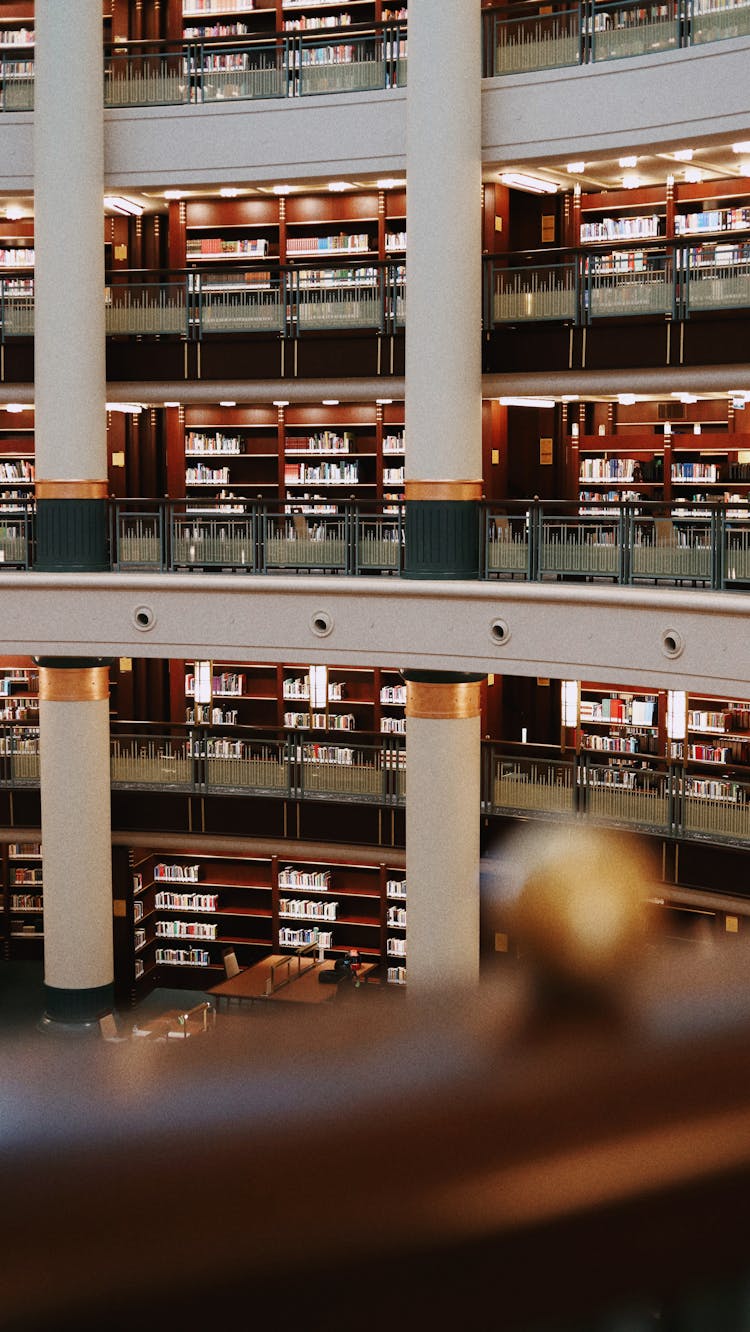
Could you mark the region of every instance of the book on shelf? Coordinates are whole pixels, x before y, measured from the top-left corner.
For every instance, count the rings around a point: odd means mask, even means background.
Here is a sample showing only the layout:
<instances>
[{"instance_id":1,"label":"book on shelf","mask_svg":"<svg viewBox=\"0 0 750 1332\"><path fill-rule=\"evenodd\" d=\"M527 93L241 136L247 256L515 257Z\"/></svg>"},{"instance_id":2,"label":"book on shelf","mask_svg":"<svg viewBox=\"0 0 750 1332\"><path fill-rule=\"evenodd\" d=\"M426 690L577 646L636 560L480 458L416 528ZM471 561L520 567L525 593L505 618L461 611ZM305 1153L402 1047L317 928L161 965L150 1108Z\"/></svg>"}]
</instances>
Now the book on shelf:
<instances>
[{"instance_id":1,"label":"book on shelf","mask_svg":"<svg viewBox=\"0 0 750 1332\"><path fill-rule=\"evenodd\" d=\"M407 917L406 908L393 906L388 908L386 924L388 928L406 928L407 922Z\"/></svg>"},{"instance_id":2,"label":"book on shelf","mask_svg":"<svg viewBox=\"0 0 750 1332\"><path fill-rule=\"evenodd\" d=\"M335 920L338 906L338 902L334 900L326 901L318 901L302 898L279 898L279 914L281 918L315 919Z\"/></svg>"},{"instance_id":3,"label":"book on shelf","mask_svg":"<svg viewBox=\"0 0 750 1332\"><path fill-rule=\"evenodd\" d=\"M386 894L390 898L406 899L406 880L394 879L388 879L386 883Z\"/></svg>"},{"instance_id":4,"label":"book on shelf","mask_svg":"<svg viewBox=\"0 0 750 1332\"><path fill-rule=\"evenodd\" d=\"M386 951L388 956L402 957L406 957L406 940L399 938L388 938L386 945Z\"/></svg>"},{"instance_id":5,"label":"book on shelf","mask_svg":"<svg viewBox=\"0 0 750 1332\"><path fill-rule=\"evenodd\" d=\"M387 981L389 984L406 985L406 968L399 966L389 966L387 969Z\"/></svg>"},{"instance_id":6,"label":"book on shelf","mask_svg":"<svg viewBox=\"0 0 750 1332\"><path fill-rule=\"evenodd\" d=\"M332 948L332 931L320 931L317 927L295 929L285 926L279 928L279 945L283 947L298 947L312 943L317 943L320 949Z\"/></svg>"},{"instance_id":7,"label":"book on shelf","mask_svg":"<svg viewBox=\"0 0 750 1332\"><path fill-rule=\"evenodd\" d=\"M178 966L203 967L210 967L210 956L207 950L198 948L186 949L170 949L157 947L155 951L155 961L162 964Z\"/></svg>"},{"instance_id":8,"label":"book on shelf","mask_svg":"<svg viewBox=\"0 0 750 1332\"><path fill-rule=\"evenodd\" d=\"M325 890L331 889L331 872L327 870L323 871L316 871L302 870L292 866L285 866L279 873L279 887L287 889L294 888Z\"/></svg>"},{"instance_id":9,"label":"book on shelf","mask_svg":"<svg viewBox=\"0 0 750 1332\"><path fill-rule=\"evenodd\" d=\"M155 864L153 874L154 879L175 882L187 881L196 883L200 877L202 868L200 864L185 865L160 863Z\"/></svg>"},{"instance_id":10,"label":"book on shelf","mask_svg":"<svg viewBox=\"0 0 750 1332\"><path fill-rule=\"evenodd\" d=\"M210 940L216 940L217 925L215 923L175 921L157 921L155 929L156 937L187 938L196 938Z\"/></svg>"},{"instance_id":11,"label":"book on shelf","mask_svg":"<svg viewBox=\"0 0 750 1332\"><path fill-rule=\"evenodd\" d=\"M155 895L155 908L182 911L193 911L198 912L202 911L212 913L217 910L218 894L197 894L193 893L183 894L162 890Z\"/></svg>"}]
</instances>

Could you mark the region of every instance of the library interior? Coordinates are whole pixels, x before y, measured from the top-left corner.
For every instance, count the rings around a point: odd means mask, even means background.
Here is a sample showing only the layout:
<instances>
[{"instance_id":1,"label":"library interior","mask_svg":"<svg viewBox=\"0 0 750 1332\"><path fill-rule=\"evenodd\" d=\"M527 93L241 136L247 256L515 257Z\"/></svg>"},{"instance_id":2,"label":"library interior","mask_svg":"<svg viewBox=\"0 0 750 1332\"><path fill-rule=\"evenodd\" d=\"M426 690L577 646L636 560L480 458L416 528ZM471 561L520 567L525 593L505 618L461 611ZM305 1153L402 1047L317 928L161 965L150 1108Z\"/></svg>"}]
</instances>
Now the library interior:
<instances>
[{"instance_id":1,"label":"library interior","mask_svg":"<svg viewBox=\"0 0 750 1332\"><path fill-rule=\"evenodd\" d=\"M453 1327L471 1284L487 1280L487 1256L469 1238L512 1230L507 1252L549 1264L557 1300L504 1269L507 1328L579 1332L582 1291L559 1256L596 1241L600 1205L626 1207L618 1190L501 1208L470 1171L512 1175L513 1105L477 1088L493 1010L541 1056L518 995L543 1019L619 1008L647 1030L636 1054L615 1022L607 1057L596 1041L543 1093L526 1067L518 1090L566 1152L597 1137L575 1094L579 1076L629 1101L643 1078L673 1133L679 1092L703 1118L738 1107L744 1078L728 1054L750 1020L742 961L750 915L750 672L744 618L750 586L750 3L746 0L409 0L226 0L0 0L0 980L0 1035L28 1037L64 1100L63 1060L148 1059L152 1082L183 1076L241 1026L275 1056L316 1046L333 1070L346 1052L372 1098L336 1145L363 1223L338 1276L344 1306L361 1308L367 1249L384 1254L404 1292L403 1327L427 1306L435 1327ZM662 1288L641 1252L642 1289L622 1284L623 1209L606 1234L614 1258L588 1292L586 1332L740 1328L724 1291L699 1324L675 1297L686 1265L677 1241L662 1246ZM30 1294L24 1244L34 1244L28 1175L18 1169L17 1277L7 1295L13 1326L93 1328L115 1290L124 1328L136 1316L102 1245L87 1308L62 1255L50 1267L57 1303ZM403 1144L414 1156L415 1197L399 1221L389 1213L398 1181L374 1089L378 1029L390 1032L389 1113L405 1108ZM159 1216L142 1224L146 1290L165 1325L190 1326L187 1292L156 1298L172 1244ZM418 1117L417 1086L434 1090L432 1062L475 1093L459 1138ZM706 1050L698 1105L677 1007L699 1028L721 995L734 1016ZM310 1218L283 1211L252 1274L277 1275ZM257 1119L252 1169L274 1197L285 1180L268 1122ZM452 1255L448 1287L432 1283L407 1241L410 1226ZM462 1162L437 1203L419 1134ZM622 999L625 976L678 959L685 973ZM317 1181L291 1110L287 1137L302 1189ZM665 1179L630 1145L643 1208ZM144 1065L133 1063L121 1114L135 1126ZM105 1075L91 1111L96 1150L107 1140ZM709 1276L721 1271L718 1237L696 1222ZM124 1161L117 1166L128 1225L140 1209ZM45 1223L60 1240L73 1172ZM739 1127L723 1163L750 1172ZM227 1237L220 1280L228 1301L236 1250ZM542 1168L532 1132L520 1154L529 1173ZM229 1059L225 1106L244 1114ZM321 1226L346 1241L332 1198ZM323 1251L310 1239L302 1270L310 1277ZM623 1299L659 1290L625 1320ZM311 1070L308 1107L326 1099ZM344 1077L331 1094L345 1119ZM143 1147L160 1169L157 1133ZM491 1149L491 1121L509 1138ZM659 1053L661 1019L674 1042Z\"/></svg>"}]
</instances>

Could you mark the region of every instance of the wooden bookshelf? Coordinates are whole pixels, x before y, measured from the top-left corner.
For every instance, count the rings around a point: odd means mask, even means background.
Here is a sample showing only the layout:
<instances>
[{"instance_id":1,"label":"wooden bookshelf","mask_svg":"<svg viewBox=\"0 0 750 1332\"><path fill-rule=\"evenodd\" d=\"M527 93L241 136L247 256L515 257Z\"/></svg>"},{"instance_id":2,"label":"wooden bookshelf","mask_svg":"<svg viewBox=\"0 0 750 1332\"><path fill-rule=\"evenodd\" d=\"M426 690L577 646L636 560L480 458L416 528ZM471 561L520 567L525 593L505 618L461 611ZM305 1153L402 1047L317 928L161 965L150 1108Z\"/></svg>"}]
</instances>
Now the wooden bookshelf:
<instances>
[{"instance_id":1,"label":"wooden bookshelf","mask_svg":"<svg viewBox=\"0 0 750 1332\"><path fill-rule=\"evenodd\" d=\"M13 842L3 846L3 890L1 894L7 957L21 959L42 957L44 936L42 847L39 843Z\"/></svg>"}]
</instances>

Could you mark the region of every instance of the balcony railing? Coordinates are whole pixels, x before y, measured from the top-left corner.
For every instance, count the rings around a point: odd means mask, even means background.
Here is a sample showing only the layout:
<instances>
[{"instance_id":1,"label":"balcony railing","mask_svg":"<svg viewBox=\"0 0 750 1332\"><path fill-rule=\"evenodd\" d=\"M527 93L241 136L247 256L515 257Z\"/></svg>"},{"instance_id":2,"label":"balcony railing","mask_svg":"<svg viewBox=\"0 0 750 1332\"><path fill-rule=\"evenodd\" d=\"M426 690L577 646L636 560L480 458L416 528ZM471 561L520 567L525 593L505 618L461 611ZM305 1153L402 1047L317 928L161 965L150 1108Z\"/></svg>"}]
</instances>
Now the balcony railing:
<instances>
[{"instance_id":1,"label":"balcony railing","mask_svg":"<svg viewBox=\"0 0 750 1332\"><path fill-rule=\"evenodd\" d=\"M479 506L480 578L531 582L606 581L622 585L698 586L718 590L750 591L750 500L697 498L692 500L510 501ZM108 500L109 566L115 571L173 572L324 573L354 576L401 574L404 570L408 504L322 497L281 501L245 500L229 492L221 498ZM33 499L0 500L0 567L13 571L33 568L36 560L35 505Z\"/></svg>"},{"instance_id":2,"label":"balcony railing","mask_svg":"<svg viewBox=\"0 0 750 1332\"><path fill-rule=\"evenodd\" d=\"M361 329L388 334L403 326L405 306L405 267L404 262L338 259L335 264L322 253L320 257L286 265L270 264L267 269L232 267L232 272L204 267L199 271L122 270L110 275L105 290L106 335L113 337L173 336L184 341L197 341L216 335L259 333L292 339L309 331ZM34 277L30 274L0 277L0 343L19 337L34 337Z\"/></svg>"},{"instance_id":3,"label":"balcony railing","mask_svg":"<svg viewBox=\"0 0 750 1332\"><path fill-rule=\"evenodd\" d=\"M175 42L156 40L119 42L104 47L104 106L109 107L191 105L229 101L296 97L343 92L369 91L404 87L407 73L407 41L405 24L391 22L354 25L322 31L269 33L263 36ZM30 45L0 52L0 109L9 111L34 109L34 47Z\"/></svg>"},{"instance_id":4,"label":"balcony railing","mask_svg":"<svg viewBox=\"0 0 750 1332\"><path fill-rule=\"evenodd\" d=\"M750 35L750 4L745 0L653 0L645 4L640 0L616 0L612 3L583 0L572 4L520 3L483 10L483 72L486 77L581 65L693 47L707 42Z\"/></svg>"},{"instance_id":5,"label":"balcony railing","mask_svg":"<svg viewBox=\"0 0 750 1332\"><path fill-rule=\"evenodd\" d=\"M680 321L705 311L750 308L750 241L748 231L726 231L714 234L704 233L685 241L631 239L581 248L546 253L543 261L534 255L509 254L485 259L484 302L484 324L486 329L508 324L555 321L581 326L602 318L656 317Z\"/></svg>"}]
</instances>

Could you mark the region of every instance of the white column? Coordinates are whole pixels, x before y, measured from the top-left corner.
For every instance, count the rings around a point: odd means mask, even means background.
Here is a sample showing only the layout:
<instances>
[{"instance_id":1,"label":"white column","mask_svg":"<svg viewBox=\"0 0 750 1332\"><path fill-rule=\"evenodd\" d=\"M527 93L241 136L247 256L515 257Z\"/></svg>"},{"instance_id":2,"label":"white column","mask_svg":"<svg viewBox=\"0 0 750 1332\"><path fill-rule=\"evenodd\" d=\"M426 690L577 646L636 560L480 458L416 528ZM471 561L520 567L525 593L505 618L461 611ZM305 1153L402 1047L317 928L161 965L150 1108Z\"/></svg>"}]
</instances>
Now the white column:
<instances>
[{"instance_id":1,"label":"white column","mask_svg":"<svg viewBox=\"0 0 750 1332\"><path fill-rule=\"evenodd\" d=\"M35 0L35 103L34 126L35 221L35 406L37 479L107 481L104 292L103 153L103 61L101 0Z\"/></svg>"},{"instance_id":2,"label":"white column","mask_svg":"<svg viewBox=\"0 0 750 1332\"><path fill-rule=\"evenodd\" d=\"M463 0L409 0L409 59L407 93L407 310L405 344L406 387L405 402L407 480L473 480L481 478L481 21L479 4Z\"/></svg>"},{"instance_id":3,"label":"white column","mask_svg":"<svg viewBox=\"0 0 750 1332\"><path fill-rule=\"evenodd\" d=\"M470 985L478 980L479 956L480 765L479 683L436 683L407 681L406 879L407 892L406 975L409 993L421 993L428 989Z\"/></svg>"},{"instance_id":4,"label":"white column","mask_svg":"<svg viewBox=\"0 0 750 1332\"><path fill-rule=\"evenodd\" d=\"M112 1007L113 958L108 669L104 666L81 666L72 662L68 666L40 666L40 770L43 874L45 989L47 1016L52 1020L78 1024L91 1022Z\"/></svg>"}]
</instances>

